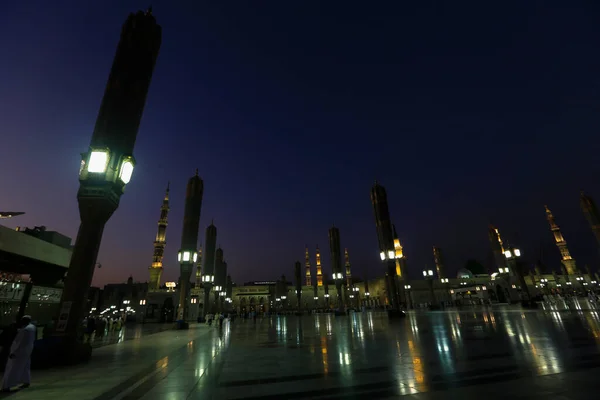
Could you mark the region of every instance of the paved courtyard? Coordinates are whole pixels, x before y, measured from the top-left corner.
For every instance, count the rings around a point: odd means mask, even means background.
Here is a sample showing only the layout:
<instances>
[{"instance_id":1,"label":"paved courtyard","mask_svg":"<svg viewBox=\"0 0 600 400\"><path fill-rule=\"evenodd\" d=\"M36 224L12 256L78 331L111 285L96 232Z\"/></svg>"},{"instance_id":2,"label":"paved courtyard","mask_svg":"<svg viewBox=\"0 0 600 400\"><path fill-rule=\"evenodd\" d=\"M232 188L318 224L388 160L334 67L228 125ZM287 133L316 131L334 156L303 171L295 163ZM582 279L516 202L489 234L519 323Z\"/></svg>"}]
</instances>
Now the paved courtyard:
<instances>
[{"instance_id":1,"label":"paved courtyard","mask_svg":"<svg viewBox=\"0 0 600 400\"><path fill-rule=\"evenodd\" d=\"M389 399L404 395L409 399L442 399L459 397L477 399L588 399L596 397L597 377L600 372L600 315L594 311L573 311L551 312L495 308L457 311L412 313L404 320L389 321L385 314L368 312L338 318L332 315L285 316L260 319L256 322L239 320L221 330L201 325L186 331L167 331L94 349L93 362L87 365L47 371L34 371L32 387L8 396L13 400L38 399L56 400L115 399L324 399L347 398Z\"/></svg>"}]
</instances>

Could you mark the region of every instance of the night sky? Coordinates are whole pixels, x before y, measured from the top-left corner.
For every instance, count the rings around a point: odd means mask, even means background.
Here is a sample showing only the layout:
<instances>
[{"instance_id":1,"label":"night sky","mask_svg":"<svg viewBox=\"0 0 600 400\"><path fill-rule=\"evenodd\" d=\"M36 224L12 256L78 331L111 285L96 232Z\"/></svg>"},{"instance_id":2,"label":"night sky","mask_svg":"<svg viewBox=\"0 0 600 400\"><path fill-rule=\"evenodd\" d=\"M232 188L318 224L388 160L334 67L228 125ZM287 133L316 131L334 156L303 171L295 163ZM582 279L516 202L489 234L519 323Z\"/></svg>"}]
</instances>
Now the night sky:
<instances>
[{"instance_id":1,"label":"night sky","mask_svg":"<svg viewBox=\"0 0 600 400\"><path fill-rule=\"evenodd\" d=\"M442 248L449 271L456 271L469 258L488 260L487 224L496 223L505 239L519 245L528 261L535 262L544 248L543 259L550 269L559 266L559 255L548 229L543 204L549 204L579 266L600 264L593 236L579 208L579 190L584 189L599 202L600 62L600 9L590 1L506 2L480 2L412 2L283 1L185 2L154 1L154 13L163 30L163 40L136 145L137 168L118 209L106 227L94 284L125 281L131 273L135 281L147 281L161 202L167 182L171 181L171 203L163 281L179 277L176 253L179 248L186 182L197 167L205 185L200 238L213 217L234 282L277 278L283 273L292 278L295 260L303 261L305 244L309 244L314 265L314 246L321 245L326 273L330 273L327 230L334 223L340 230L342 246L349 248L354 274L361 277L382 274L369 190L376 179L387 188L391 214L407 256L410 274L417 278L425 265L433 267L432 245ZM76 199L80 153L87 149L122 26L129 12L148 6L144 1L57 1L5 1L0 14L0 161L2 168L1 209L27 213L2 223L12 227L42 225L75 238L79 221Z\"/></svg>"}]
</instances>

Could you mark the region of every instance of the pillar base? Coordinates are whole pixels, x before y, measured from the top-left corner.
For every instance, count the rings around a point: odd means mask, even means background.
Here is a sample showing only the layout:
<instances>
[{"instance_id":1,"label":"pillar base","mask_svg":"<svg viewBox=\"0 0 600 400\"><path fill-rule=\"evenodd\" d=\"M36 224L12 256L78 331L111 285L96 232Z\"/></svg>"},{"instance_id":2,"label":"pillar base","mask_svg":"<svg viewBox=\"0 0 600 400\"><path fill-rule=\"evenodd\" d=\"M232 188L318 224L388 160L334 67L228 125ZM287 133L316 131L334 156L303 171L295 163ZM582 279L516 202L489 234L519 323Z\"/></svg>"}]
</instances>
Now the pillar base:
<instances>
[{"instance_id":1,"label":"pillar base","mask_svg":"<svg viewBox=\"0 0 600 400\"><path fill-rule=\"evenodd\" d=\"M179 330L185 330L189 329L189 323L182 320L180 320L175 323L174 329Z\"/></svg>"},{"instance_id":2,"label":"pillar base","mask_svg":"<svg viewBox=\"0 0 600 400\"><path fill-rule=\"evenodd\" d=\"M45 369L60 366L68 366L86 363L91 359L92 351L92 346L88 343L83 343L77 340L67 337L50 337L36 341L31 361L33 369Z\"/></svg>"},{"instance_id":3,"label":"pillar base","mask_svg":"<svg viewBox=\"0 0 600 400\"><path fill-rule=\"evenodd\" d=\"M388 318L393 319L397 319L404 318L406 317L406 313L402 310L394 309L390 309L386 312L388 313Z\"/></svg>"}]
</instances>

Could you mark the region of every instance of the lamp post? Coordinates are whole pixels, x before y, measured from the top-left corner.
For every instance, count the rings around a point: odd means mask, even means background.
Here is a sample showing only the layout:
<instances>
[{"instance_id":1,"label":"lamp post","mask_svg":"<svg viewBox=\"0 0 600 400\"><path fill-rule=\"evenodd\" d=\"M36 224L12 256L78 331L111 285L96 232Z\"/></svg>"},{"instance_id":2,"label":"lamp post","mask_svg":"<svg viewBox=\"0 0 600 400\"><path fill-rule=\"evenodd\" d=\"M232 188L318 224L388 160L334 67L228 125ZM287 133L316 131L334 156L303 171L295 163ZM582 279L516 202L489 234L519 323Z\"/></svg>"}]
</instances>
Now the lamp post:
<instances>
[{"instance_id":1,"label":"lamp post","mask_svg":"<svg viewBox=\"0 0 600 400\"><path fill-rule=\"evenodd\" d=\"M337 298L338 310L343 313L344 308L343 295L343 291L342 286L344 281L342 273L338 272L334 272L336 273L333 273L333 278L335 283L337 294Z\"/></svg>"},{"instance_id":2,"label":"lamp post","mask_svg":"<svg viewBox=\"0 0 600 400\"><path fill-rule=\"evenodd\" d=\"M178 253L178 261L180 265L179 292L179 301L177 313L177 320L182 322L177 326L180 328L186 328L189 326L184 322L188 319L190 282L192 270L198 259L197 243L203 193L203 181L198 175L198 170L196 169L195 175L189 179L186 189L186 194L182 232L181 247Z\"/></svg>"},{"instance_id":3,"label":"lamp post","mask_svg":"<svg viewBox=\"0 0 600 400\"><path fill-rule=\"evenodd\" d=\"M428 288L429 286L431 300L430 309L435 309L439 308L436 301L435 294L433 286L433 271L430 269L426 270L422 270L424 278L428 283Z\"/></svg>"},{"instance_id":4,"label":"lamp post","mask_svg":"<svg viewBox=\"0 0 600 400\"><path fill-rule=\"evenodd\" d=\"M79 175L80 187L77 195L81 222L73 251L62 297L59 317L55 330L57 335L65 336L69 343L76 341L83 316L87 293L90 286L105 225L119 205L120 198L131 178L135 165L133 150L151 79L161 42L161 28L149 11L130 14L123 26L121 36L88 151L83 153ZM79 361L65 356L65 361Z\"/></svg>"},{"instance_id":5,"label":"lamp post","mask_svg":"<svg viewBox=\"0 0 600 400\"><path fill-rule=\"evenodd\" d=\"M410 290L411 290L411 286L410 284L406 284L405 286L404 284L405 294L405 300L407 305L407 309L411 309L412 305L411 293Z\"/></svg>"},{"instance_id":6,"label":"lamp post","mask_svg":"<svg viewBox=\"0 0 600 400\"><path fill-rule=\"evenodd\" d=\"M210 312L211 308L210 303L211 303L210 294L212 288L215 280L215 263L216 245L217 229L212 222L206 229L205 237L205 241L203 262L204 262L202 274L202 280L204 291L204 296L203 309L201 317L203 318Z\"/></svg>"},{"instance_id":7,"label":"lamp post","mask_svg":"<svg viewBox=\"0 0 600 400\"><path fill-rule=\"evenodd\" d=\"M360 291L359 287L353 286L352 289L350 297L357 300L354 300L356 309L359 309L360 307Z\"/></svg>"},{"instance_id":8,"label":"lamp post","mask_svg":"<svg viewBox=\"0 0 600 400\"><path fill-rule=\"evenodd\" d=\"M451 295L449 292L449 279L447 278L441 278L440 281L442 284L446 289L446 293L448 297L449 301L450 304L451 302Z\"/></svg>"},{"instance_id":9,"label":"lamp post","mask_svg":"<svg viewBox=\"0 0 600 400\"><path fill-rule=\"evenodd\" d=\"M296 263L295 261L295 288L297 304L297 312L301 314L302 308L302 277L301 264L298 260Z\"/></svg>"},{"instance_id":10,"label":"lamp post","mask_svg":"<svg viewBox=\"0 0 600 400\"><path fill-rule=\"evenodd\" d=\"M518 279L524 293L526 297L522 301L522 305L528 307L535 307L528 287L526 283L520 263L521 252L517 247L512 249L507 249L504 254L507 259L507 263L510 267L503 268L505 269L500 268L499 271L502 274L506 274L510 285L510 276L511 272L516 275Z\"/></svg>"}]
</instances>

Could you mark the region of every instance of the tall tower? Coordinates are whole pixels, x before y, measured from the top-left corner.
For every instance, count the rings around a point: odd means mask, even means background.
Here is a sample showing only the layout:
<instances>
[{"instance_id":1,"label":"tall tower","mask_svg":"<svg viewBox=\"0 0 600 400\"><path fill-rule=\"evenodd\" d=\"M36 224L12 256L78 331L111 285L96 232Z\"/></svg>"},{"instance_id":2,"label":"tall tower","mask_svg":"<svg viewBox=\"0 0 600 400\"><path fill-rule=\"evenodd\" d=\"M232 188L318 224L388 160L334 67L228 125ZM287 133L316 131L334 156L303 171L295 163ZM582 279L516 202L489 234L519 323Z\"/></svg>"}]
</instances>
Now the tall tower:
<instances>
[{"instance_id":1,"label":"tall tower","mask_svg":"<svg viewBox=\"0 0 600 400\"><path fill-rule=\"evenodd\" d=\"M317 285L319 286L323 286L323 279L321 261L320 250L318 246L316 248L316 269Z\"/></svg>"},{"instance_id":2,"label":"tall tower","mask_svg":"<svg viewBox=\"0 0 600 400\"><path fill-rule=\"evenodd\" d=\"M599 246L600 246L600 214L593 199L582 191L580 196L580 200L581 208L595 236Z\"/></svg>"},{"instance_id":3,"label":"tall tower","mask_svg":"<svg viewBox=\"0 0 600 400\"><path fill-rule=\"evenodd\" d=\"M434 246L433 247L433 252L434 260L436 267L438 278L442 279L446 277L445 274L445 270L443 261L441 251L438 247Z\"/></svg>"},{"instance_id":4,"label":"tall tower","mask_svg":"<svg viewBox=\"0 0 600 400\"><path fill-rule=\"evenodd\" d=\"M202 276L204 287L203 317L207 314L211 308L210 305L210 292L214 283L215 277L215 257L216 249L217 229L211 221L211 224L207 227L205 235L204 257L204 262L202 272Z\"/></svg>"},{"instance_id":5,"label":"tall tower","mask_svg":"<svg viewBox=\"0 0 600 400\"><path fill-rule=\"evenodd\" d=\"M202 276L201 272L202 258L202 247L201 244L198 250L198 259L196 267L196 279L195 286L196 288L200 288L202 283L201 276Z\"/></svg>"},{"instance_id":6,"label":"tall tower","mask_svg":"<svg viewBox=\"0 0 600 400\"><path fill-rule=\"evenodd\" d=\"M396 252L394 246L393 233L387 198L387 194L384 187L375 182L370 194L371 200L373 207L376 225L381 260L386 264L386 288L388 295L389 302L393 310L399 310L402 296L399 292L403 291L397 281L396 260Z\"/></svg>"},{"instance_id":7,"label":"tall tower","mask_svg":"<svg viewBox=\"0 0 600 400\"><path fill-rule=\"evenodd\" d=\"M395 225L392 225L393 233L394 241L393 239L395 256L396 275L400 278L406 278L405 263L405 259L403 253L403 249L400 242L398 235L396 231Z\"/></svg>"},{"instance_id":8,"label":"tall tower","mask_svg":"<svg viewBox=\"0 0 600 400\"><path fill-rule=\"evenodd\" d=\"M340 309L343 309L344 305L344 296L342 287L344 283L343 278L341 261L340 240L339 229L334 226L329 229L329 238L331 261L333 276L337 292L338 302L337 302Z\"/></svg>"},{"instance_id":9,"label":"tall tower","mask_svg":"<svg viewBox=\"0 0 600 400\"><path fill-rule=\"evenodd\" d=\"M203 181L198 175L197 169L195 175L189 179L186 190L186 198L185 202L181 246L178 255L178 260L180 264L179 293L178 320L185 320L187 315L190 280L193 267L197 260L198 235L203 193Z\"/></svg>"},{"instance_id":10,"label":"tall tower","mask_svg":"<svg viewBox=\"0 0 600 400\"><path fill-rule=\"evenodd\" d=\"M345 259L346 279L346 283L348 288L352 287L352 283L351 266L349 258L348 250L349 249L345 248Z\"/></svg>"},{"instance_id":11,"label":"tall tower","mask_svg":"<svg viewBox=\"0 0 600 400\"><path fill-rule=\"evenodd\" d=\"M311 270L309 253L308 246L305 246L305 285L308 286L312 286L311 283Z\"/></svg>"},{"instance_id":12,"label":"tall tower","mask_svg":"<svg viewBox=\"0 0 600 400\"><path fill-rule=\"evenodd\" d=\"M547 219L554 237L557 246L561 254L561 261L564 266L566 270L568 275L572 275L577 273L576 262L571 256L568 249L567 244L561 233L560 229L556 223L554 217L548 207L544 206L545 208Z\"/></svg>"},{"instance_id":13,"label":"tall tower","mask_svg":"<svg viewBox=\"0 0 600 400\"><path fill-rule=\"evenodd\" d=\"M154 250L152 263L149 269L150 275L149 290L154 291L159 289L163 268L163 264L164 252L166 244L166 231L168 223L169 201L169 184L168 184L161 208L160 218L159 216L157 234L154 243Z\"/></svg>"},{"instance_id":14,"label":"tall tower","mask_svg":"<svg viewBox=\"0 0 600 400\"><path fill-rule=\"evenodd\" d=\"M506 257L504 253L504 246L498 229L494 226L490 224L488 230L488 235L489 239L492 249L496 266L499 270L500 269L506 268Z\"/></svg>"}]
</instances>

